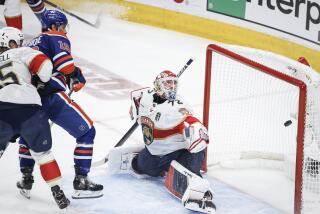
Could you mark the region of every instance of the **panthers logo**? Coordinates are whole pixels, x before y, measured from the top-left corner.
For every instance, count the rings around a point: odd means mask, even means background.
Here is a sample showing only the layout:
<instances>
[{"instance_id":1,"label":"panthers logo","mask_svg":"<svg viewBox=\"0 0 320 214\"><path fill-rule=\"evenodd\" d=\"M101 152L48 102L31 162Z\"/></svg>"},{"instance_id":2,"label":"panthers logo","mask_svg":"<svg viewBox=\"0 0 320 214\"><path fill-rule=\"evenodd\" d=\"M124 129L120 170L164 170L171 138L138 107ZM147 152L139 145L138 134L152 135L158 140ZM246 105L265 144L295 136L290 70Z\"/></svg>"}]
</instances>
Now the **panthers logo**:
<instances>
[{"instance_id":1,"label":"panthers logo","mask_svg":"<svg viewBox=\"0 0 320 214\"><path fill-rule=\"evenodd\" d=\"M141 123L143 135L143 138L146 145L150 145L153 142L154 138L153 136L154 124L152 120L150 118L142 116L141 119Z\"/></svg>"}]
</instances>

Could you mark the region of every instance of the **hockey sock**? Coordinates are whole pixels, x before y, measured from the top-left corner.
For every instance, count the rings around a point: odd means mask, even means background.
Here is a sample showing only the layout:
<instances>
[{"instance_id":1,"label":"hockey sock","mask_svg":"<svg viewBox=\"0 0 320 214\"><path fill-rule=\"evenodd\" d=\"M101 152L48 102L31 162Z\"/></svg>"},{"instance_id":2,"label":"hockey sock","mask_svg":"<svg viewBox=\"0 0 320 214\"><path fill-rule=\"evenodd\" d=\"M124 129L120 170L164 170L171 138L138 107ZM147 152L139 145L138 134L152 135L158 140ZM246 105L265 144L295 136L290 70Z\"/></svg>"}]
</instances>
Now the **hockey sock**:
<instances>
[{"instance_id":1,"label":"hockey sock","mask_svg":"<svg viewBox=\"0 0 320 214\"><path fill-rule=\"evenodd\" d=\"M20 144L19 147L19 158L20 166L20 170L23 174L23 169L26 168L34 168L35 162L32 156L31 156L29 148L22 144Z\"/></svg>"},{"instance_id":2,"label":"hockey sock","mask_svg":"<svg viewBox=\"0 0 320 214\"><path fill-rule=\"evenodd\" d=\"M81 175L87 175L89 172L91 167L93 148L93 144L80 143L78 142L74 151L74 160L75 166L78 168L77 173Z\"/></svg>"},{"instance_id":3,"label":"hockey sock","mask_svg":"<svg viewBox=\"0 0 320 214\"><path fill-rule=\"evenodd\" d=\"M22 15L18 15L18 16L11 17L5 16L5 18L7 26L12 27L18 28L18 29L22 30Z\"/></svg>"},{"instance_id":4,"label":"hockey sock","mask_svg":"<svg viewBox=\"0 0 320 214\"><path fill-rule=\"evenodd\" d=\"M61 184L60 183L61 177L61 173L58 165L51 151L36 153L32 151L31 152L32 156L33 156L40 167L41 174L43 178L50 187Z\"/></svg>"}]
</instances>

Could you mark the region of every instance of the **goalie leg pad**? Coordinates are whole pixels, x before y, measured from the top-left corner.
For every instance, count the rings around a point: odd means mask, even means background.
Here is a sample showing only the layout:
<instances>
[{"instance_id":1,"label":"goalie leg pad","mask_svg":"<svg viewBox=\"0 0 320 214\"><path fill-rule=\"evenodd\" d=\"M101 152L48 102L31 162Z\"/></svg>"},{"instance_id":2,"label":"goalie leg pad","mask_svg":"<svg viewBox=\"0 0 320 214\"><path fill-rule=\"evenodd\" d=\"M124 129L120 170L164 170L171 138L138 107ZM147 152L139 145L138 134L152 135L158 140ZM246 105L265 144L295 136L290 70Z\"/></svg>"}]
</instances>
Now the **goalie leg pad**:
<instances>
[{"instance_id":1,"label":"goalie leg pad","mask_svg":"<svg viewBox=\"0 0 320 214\"><path fill-rule=\"evenodd\" d=\"M216 208L212 200L213 196L210 189L210 185L208 181L191 172L176 161L172 161L165 181L165 185L169 191L171 193L175 196L181 200L185 208L195 211L206 213L215 213Z\"/></svg>"},{"instance_id":2,"label":"goalie leg pad","mask_svg":"<svg viewBox=\"0 0 320 214\"><path fill-rule=\"evenodd\" d=\"M145 147L138 145L137 146L129 147L118 147L111 149L109 153L108 160L107 172L112 175L113 174L135 174L131 164L132 163L132 159Z\"/></svg>"}]
</instances>

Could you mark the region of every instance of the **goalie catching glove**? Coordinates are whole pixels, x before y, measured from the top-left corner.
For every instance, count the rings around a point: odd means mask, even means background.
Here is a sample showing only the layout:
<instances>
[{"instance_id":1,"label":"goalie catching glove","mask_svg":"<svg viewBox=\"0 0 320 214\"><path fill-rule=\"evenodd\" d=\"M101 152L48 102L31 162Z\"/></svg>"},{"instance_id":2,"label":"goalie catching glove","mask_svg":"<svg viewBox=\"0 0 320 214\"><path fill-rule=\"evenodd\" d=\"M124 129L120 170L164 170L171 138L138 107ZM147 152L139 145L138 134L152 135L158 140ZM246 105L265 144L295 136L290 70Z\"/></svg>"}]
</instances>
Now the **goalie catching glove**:
<instances>
[{"instance_id":1,"label":"goalie catching glove","mask_svg":"<svg viewBox=\"0 0 320 214\"><path fill-rule=\"evenodd\" d=\"M189 149L188 147L189 152L194 153L200 152L201 151L206 148L209 143L209 139L208 135L207 130L200 122L195 122L191 124L187 123L189 122L184 122L185 127L183 133L186 140L189 144Z\"/></svg>"},{"instance_id":2,"label":"goalie catching glove","mask_svg":"<svg viewBox=\"0 0 320 214\"><path fill-rule=\"evenodd\" d=\"M75 67L74 73L73 71L69 76L68 75L67 81L69 89L74 91L77 92L83 88L86 82L85 78L82 73L81 69L79 67Z\"/></svg>"}]
</instances>

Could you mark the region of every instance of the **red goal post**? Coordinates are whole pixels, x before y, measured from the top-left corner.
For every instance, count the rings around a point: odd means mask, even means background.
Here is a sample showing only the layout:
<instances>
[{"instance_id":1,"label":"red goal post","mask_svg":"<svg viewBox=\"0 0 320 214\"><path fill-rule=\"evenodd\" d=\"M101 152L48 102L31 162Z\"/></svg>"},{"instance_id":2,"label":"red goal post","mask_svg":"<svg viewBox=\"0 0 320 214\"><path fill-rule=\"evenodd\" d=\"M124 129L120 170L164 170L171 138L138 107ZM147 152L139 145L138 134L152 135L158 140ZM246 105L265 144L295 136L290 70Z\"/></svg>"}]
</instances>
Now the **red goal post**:
<instances>
[{"instance_id":1,"label":"red goal post","mask_svg":"<svg viewBox=\"0 0 320 214\"><path fill-rule=\"evenodd\" d=\"M210 124L215 123L215 119L214 115L210 115L210 112L215 108L215 104L211 102L212 98L213 97L225 89L221 88L221 91L212 91L212 80L215 76L216 71L213 65L222 59L217 57L219 55L243 65L244 69L248 68L249 72L260 72L279 80L283 81L293 86L297 87L299 91L298 95L297 110L298 108L297 119L296 142L296 153L295 162L297 163L295 166L295 179L294 202L294 213L298 214L301 213L302 207L303 173L304 149L306 116L307 96L307 86L305 82L288 74L288 71L279 71L257 61L241 55L230 49L215 44L211 44L207 46L206 55L205 77L204 92L203 119L204 124L208 129L210 135ZM215 133L210 136L210 146L214 151L215 147ZM229 72L227 65L225 66L224 74ZM226 80L224 84L229 84ZM247 82L254 81L255 80L251 80ZM217 70L221 70L219 67ZM232 86L226 86L231 88ZM210 151L208 155L210 157Z\"/></svg>"}]
</instances>

